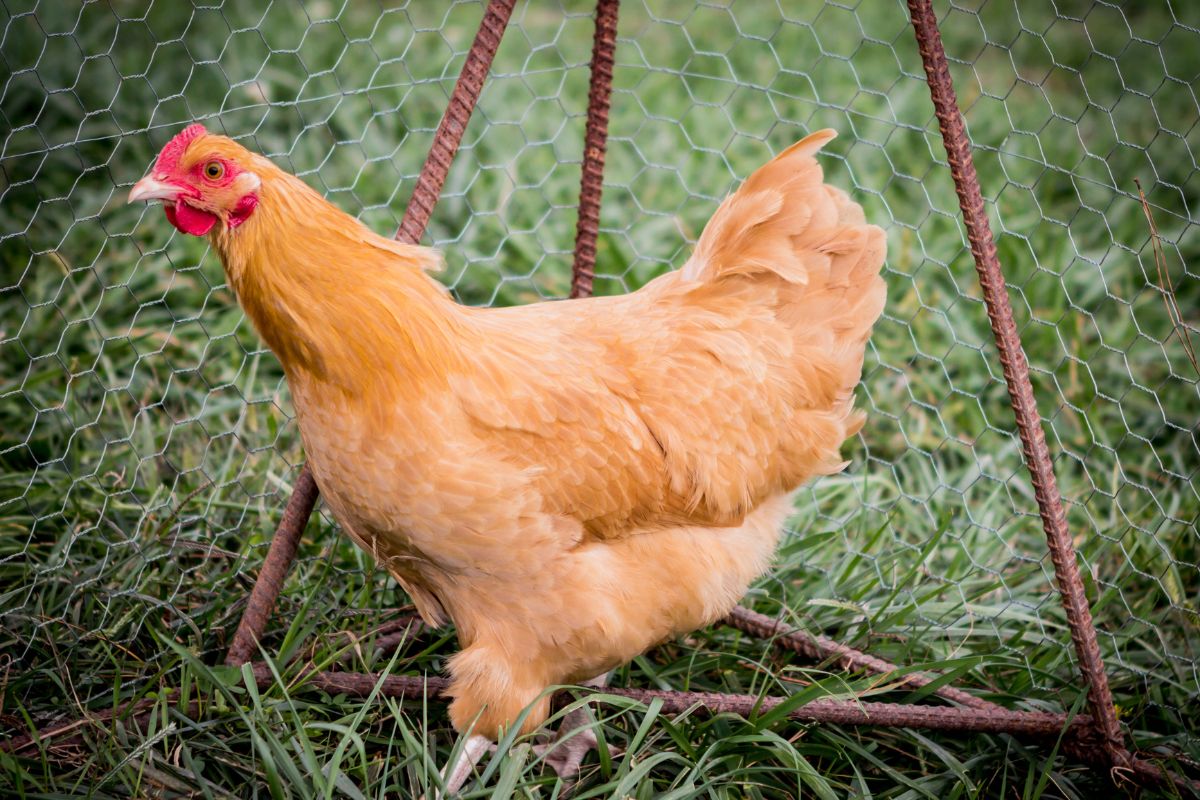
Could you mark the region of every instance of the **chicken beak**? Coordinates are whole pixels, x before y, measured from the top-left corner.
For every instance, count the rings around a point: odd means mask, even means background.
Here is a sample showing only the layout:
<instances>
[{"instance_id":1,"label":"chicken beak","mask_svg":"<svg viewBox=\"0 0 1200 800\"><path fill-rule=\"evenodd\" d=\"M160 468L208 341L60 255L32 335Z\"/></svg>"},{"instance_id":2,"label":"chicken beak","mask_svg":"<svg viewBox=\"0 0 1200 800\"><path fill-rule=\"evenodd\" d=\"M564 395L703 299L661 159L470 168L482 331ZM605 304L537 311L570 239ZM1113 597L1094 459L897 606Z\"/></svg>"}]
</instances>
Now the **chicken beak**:
<instances>
[{"instance_id":1,"label":"chicken beak","mask_svg":"<svg viewBox=\"0 0 1200 800\"><path fill-rule=\"evenodd\" d=\"M175 202L179 197L183 188L173 184L158 180L151 176L147 176L136 183L131 189L128 199L129 203L144 201L161 200L167 202Z\"/></svg>"}]
</instances>

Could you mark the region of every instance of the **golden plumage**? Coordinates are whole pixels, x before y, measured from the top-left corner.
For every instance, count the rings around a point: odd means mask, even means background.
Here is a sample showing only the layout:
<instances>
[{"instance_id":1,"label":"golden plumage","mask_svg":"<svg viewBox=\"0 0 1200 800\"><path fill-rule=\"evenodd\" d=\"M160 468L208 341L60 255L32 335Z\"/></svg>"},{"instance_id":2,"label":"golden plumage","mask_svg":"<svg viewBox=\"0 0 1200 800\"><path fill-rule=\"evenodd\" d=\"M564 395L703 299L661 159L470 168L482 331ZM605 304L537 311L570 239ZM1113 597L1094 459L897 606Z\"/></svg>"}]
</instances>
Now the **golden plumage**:
<instances>
[{"instance_id":1,"label":"golden plumage","mask_svg":"<svg viewBox=\"0 0 1200 800\"><path fill-rule=\"evenodd\" d=\"M838 446L864 423L852 406L867 337L884 304L884 235L842 191L825 185L814 153L834 135L827 131L808 136L760 169L716 211L687 265L626 296L550 302L503 310L460 307L425 271L439 263L435 252L378 237L298 180L222 136L202 136L188 145L184 167L220 155L261 177L257 209L236 228L220 223L209 233L245 310L285 368L310 465L327 503L349 536L395 575L431 624L454 620L463 649L451 662L454 726L494 737L549 685L586 679L619 665L663 639L703 626L727 613L770 560L794 490L806 480L842 469ZM527 731L541 725L548 711L544 697L523 723ZM205 206L220 216L236 197Z\"/></svg>"}]
</instances>

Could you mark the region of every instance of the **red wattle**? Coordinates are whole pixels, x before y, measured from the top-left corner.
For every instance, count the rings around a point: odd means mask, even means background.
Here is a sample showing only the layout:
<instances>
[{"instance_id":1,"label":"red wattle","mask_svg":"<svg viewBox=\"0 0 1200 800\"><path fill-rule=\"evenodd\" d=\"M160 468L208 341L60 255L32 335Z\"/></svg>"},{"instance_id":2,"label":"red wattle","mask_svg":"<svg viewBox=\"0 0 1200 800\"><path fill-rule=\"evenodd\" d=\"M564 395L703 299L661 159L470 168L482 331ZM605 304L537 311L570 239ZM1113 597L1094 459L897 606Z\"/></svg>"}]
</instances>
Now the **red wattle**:
<instances>
[{"instance_id":1,"label":"red wattle","mask_svg":"<svg viewBox=\"0 0 1200 800\"><path fill-rule=\"evenodd\" d=\"M247 219L254 211L258 203L257 195L249 194L242 197L231 212L228 217L227 223L230 228L235 228Z\"/></svg>"},{"instance_id":2,"label":"red wattle","mask_svg":"<svg viewBox=\"0 0 1200 800\"><path fill-rule=\"evenodd\" d=\"M164 205L164 209L169 222L180 231L187 234L198 236L202 236L208 233L217 222L217 217L207 212L192 207L183 202L178 202L173 205Z\"/></svg>"}]
</instances>

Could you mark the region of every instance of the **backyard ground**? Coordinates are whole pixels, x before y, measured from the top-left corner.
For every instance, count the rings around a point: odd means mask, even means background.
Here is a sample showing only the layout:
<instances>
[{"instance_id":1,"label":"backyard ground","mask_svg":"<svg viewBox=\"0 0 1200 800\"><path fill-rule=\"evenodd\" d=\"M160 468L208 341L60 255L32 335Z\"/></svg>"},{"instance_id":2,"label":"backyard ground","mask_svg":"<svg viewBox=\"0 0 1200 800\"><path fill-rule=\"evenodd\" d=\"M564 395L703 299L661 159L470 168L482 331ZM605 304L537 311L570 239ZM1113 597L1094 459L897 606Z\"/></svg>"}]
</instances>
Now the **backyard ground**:
<instances>
[{"instance_id":1,"label":"backyard ground","mask_svg":"<svg viewBox=\"0 0 1200 800\"><path fill-rule=\"evenodd\" d=\"M5 737L146 699L154 702L149 726L82 724L80 741L0 755L0 795L39 797L413 797L429 789L456 741L440 706L330 696L291 681L307 663L402 674L439 674L456 646L452 631L420 635L384 659L373 654L374 630L408 611L405 595L321 513L308 527L264 646L281 679L263 692L219 664L303 456L283 374L243 316L204 242L175 234L158 209L124 205L126 191L181 125L198 119L269 155L377 230L393 232L482 11L477 3L86 4L6 0L0 26L0 729ZM905 8L898 2L704 4L628 0L622 6L596 291L622 293L679 264L721 197L769 156L815 128L837 128L825 168L889 234L888 307L873 336L859 397L869 422L845 451L851 467L804 490L775 566L744 602L898 663L946 673L958 685L1011 709L1081 711L1083 694L997 360ZM1163 0L1129 5L999 2L937 4L992 220L1118 704L1136 749L1173 767L1200 756L1199 371L1169 301L1193 330L1200 324L1198 275L1200 5ZM676 716L629 704L598 707L598 732L625 755L588 762L575 797L1090 798L1111 790L1108 780L1046 747L1003 736L799 725L772 718ZM520 4L425 240L446 251L444 280L464 303L511 306L567 294L592 31L590 2ZM616 686L917 701L892 684L791 658L724 626L658 646L612 676ZM562 796L553 776L522 741L506 743L466 796ZM1138 193L1139 180L1157 228L1161 262Z\"/></svg>"}]
</instances>

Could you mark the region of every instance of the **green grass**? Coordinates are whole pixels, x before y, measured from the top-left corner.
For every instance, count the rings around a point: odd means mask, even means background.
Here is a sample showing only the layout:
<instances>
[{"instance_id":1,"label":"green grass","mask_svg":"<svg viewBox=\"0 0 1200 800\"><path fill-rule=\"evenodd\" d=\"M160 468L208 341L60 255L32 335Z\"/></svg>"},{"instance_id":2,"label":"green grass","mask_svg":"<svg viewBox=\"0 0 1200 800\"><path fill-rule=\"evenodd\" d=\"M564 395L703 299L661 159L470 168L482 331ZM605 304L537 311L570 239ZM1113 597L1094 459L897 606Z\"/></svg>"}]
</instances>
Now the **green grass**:
<instances>
[{"instance_id":1,"label":"green grass","mask_svg":"<svg viewBox=\"0 0 1200 800\"><path fill-rule=\"evenodd\" d=\"M327 696L290 681L304 666L349 657L355 669L436 675L456 646L451 633L420 636L386 659L372 655L372 632L408 601L322 514L310 524L265 643L283 680L263 692L218 665L303 456L282 372L244 319L204 243L174 234L157 210L123 206L126 189L180 125L197 118L268 154L382 232L395 227L478 19L479 6L276 3L265 13L247 3L220 10L164 3L73 4L9 2L4 23L0 218L0 727L23 730L154 698L152 726L85 725L83 744L0 757L0 789L7 797L395 797L425 792L456 742L441 707ZM596 290L621 293L678 264L722 195L772 153L819 126L841 131L825 162L830 181L848 188L889 235L889 304L870 347L860 398L870 417L847 472L806 489L774 569L747 601L898 663L956 673L959 684L1013 709L1079 709L1082 690L1006 396L904 6L879 2L857 8L788 3L791 22L766 3L693 10L691 2L628 2L623 6ZM1131 10L1059 2L1060 20L1037 4L998 2L945 14L943 31L1061 484L1122 718L1141 751L1200 760L1200 558L1196 373L1166 308L1134 179L1146 188L1184 319L1196 327L1200 116L1191 86L1200 74L1200 16L1193 4L1155 0ZM1044 748L1003 736L957 736L662 713L629 703L599 708L598 732L626 755L589 761L577 797L1096 797L1108 780ZM590 2L519 7L426 238L447 252L446 282L469 304L520 304L567 293L591 39ZM720 626L656 648L615 674L615 685L911 701L906 692L778 655L767 645ZM519 740L488 764L470 796L557 796L554 778ZM163 698L173 688L201 704L190 716Z\"/></svg>"}]
</instances>

